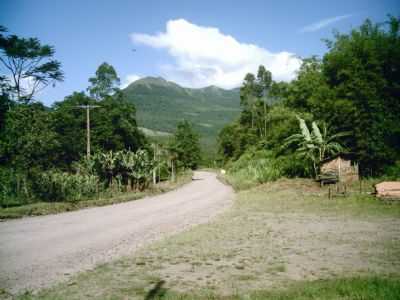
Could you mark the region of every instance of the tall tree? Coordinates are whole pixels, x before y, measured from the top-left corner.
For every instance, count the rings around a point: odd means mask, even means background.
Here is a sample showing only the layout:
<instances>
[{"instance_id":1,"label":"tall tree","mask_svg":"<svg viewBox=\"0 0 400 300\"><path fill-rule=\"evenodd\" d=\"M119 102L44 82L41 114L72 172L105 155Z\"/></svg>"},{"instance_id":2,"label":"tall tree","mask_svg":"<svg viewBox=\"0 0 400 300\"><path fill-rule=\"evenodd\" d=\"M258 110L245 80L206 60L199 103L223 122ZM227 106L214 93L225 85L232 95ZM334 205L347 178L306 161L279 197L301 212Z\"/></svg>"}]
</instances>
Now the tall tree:
<instances>
[{"instance_id":1,"label":"tall tree","mask_svg":"<svg viewBox=\"0 0 400 300\"><path fill-rule=\"evenodd\" d=\"M272 75L270 71L266 70L264 66L260 65L257 73L257 77L258 97L259 97L263 107L263 115L262 119L263 123L263 130L260 130L261 135L266 136L267 134L267 117L268 107L267 100L270 88L271 88L272 80Z\"/></svg>"},{"instance_id":2,"label":"tall tree","mask_svg":"<svg viewBox=\"0 0 400 300\"><path fill-rule=\"evenodd\" d=\"M173 139L170 144L171 153L177 154L175 158L178 162L181 167L193 169L197 168L200 162L201 156L201 152L199 142L199 138L198 134L193 131L192 125L187 121L185 120L178 123L176 131Z\"/></svg>"},{"instance_id":3,"label":"tall tree","mask_svg":"<svg viewBox=\"0 0 400 300\"><path fill-rule=\"evenodd\" d=\"M64 76L61 70L61 63L53 58L55 52L54 47L47 45L42 45L37 38L21 38L15 35L6 35L6 29L0 26L0 61L10 73L10 85L17 101L26 103L30 102L37 93L45 88L49 85L63 80Z\"/></svg>"},{"instance_id":4,"label":"tall tree","mask_svg":"<svg viewBox=\"0 0 400 300\"><path fill-rule=\"evenodd\" d=\"M245 77L241 88L240 89L240 103L243 108L243 111L241 115L241 122L244 124L248 123L254 129L255 117L255 110L257 98L256 99L257 94L256 87L256 80L254 74L248 73Z\"/></svg>"},{"instance_id":5,"label":"tall tree","mask_svg":"<svg viewBox=\"0 0 400 300\"><path fill-rule=\"evenodd\" d=\"M91 96L98 100L104 99L107 96L109 96L118 91L118 88L120 84L120 80L113 66L108 64L109 63L104 62L97 69L94 77L89 78L89 82L92 84L87 88Z\"/></svg>"},{"instance_id":6,"label":"tall tree","mask_svg":"<svg viewBox=\"0 0 400 300\"><path fill-rule=\"evenodd\" d=\"M337 99L345 99L350 102L354 108L349 118L341 123L337 122L336 126L346 125L352 128L353 151L359 156L361 169L366 173L373 173L378 174L384 166L392 163L400 158L400 124L399 120L400 106L400 18L390 17L386 24L374 24L370 20L366 20L363 25L347 34L336 34L333 41L328 41L329 52L324 56L323 71L329 85L335 92Z\"/></svg>"},{"instance_id":7,"label":"tall tree","mask_svg":"<svg viewBox=\"0 0 400 300\"><path fill-rule=\"evenodd\" d=\"M7 166L24 173L34 170L44 170L50 168L55 165L58 158L58 154L60 149L50 118L49 110L40 103L33 103L31 104L21 104L16 106L6 114L4 130L1 132L2 136L0 138L2 142L3 150L1 154L3 156L1 160Z\"/></svg>"},{"instance_id":8,"label":"tall tree","mask_svg":"<svg viewBox=\"0 0 400 300\"><path fill-rule=\"evenodd\" d=\"M81 105L88 105L97 104L99 107L91 111L90 119L91 127L91 146L93 152L100 151L115 151L129 149L132 151L147 147L147 140L137 127L136 116L136 110L134 104L126 100L121 92L112 97L107 97L100 101L96 101L83 93L74 93L63 101L54 104L53 109L52 118L59 142L62 146L59 154L62 159L60 160L64 167L68 168L72 162L80 159L85 152L86 146L86 113L77 107Z\"/></svg>"}]
</instances>

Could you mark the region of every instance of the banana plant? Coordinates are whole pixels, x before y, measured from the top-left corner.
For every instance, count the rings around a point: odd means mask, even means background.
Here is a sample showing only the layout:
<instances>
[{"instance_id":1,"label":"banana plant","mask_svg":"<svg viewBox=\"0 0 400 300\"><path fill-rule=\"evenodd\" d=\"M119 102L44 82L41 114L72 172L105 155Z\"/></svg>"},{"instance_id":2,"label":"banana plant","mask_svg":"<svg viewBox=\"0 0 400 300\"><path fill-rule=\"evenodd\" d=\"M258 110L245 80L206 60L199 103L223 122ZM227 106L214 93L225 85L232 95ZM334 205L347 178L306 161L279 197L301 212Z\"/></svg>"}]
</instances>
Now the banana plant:
<instances>
[{"instance_id":1,"label":"banana plant","mask_svg":"<svg viewBox=\"0 0 400 300\"><path fill-rule=\"evenodd\" d=\"M332 135L329 134L326 124L322 122L321 129L319 128L318 124L314 121L311 126L311 131L308 127L304 119L297 117L299 123L300 133L294 134L287 138L283 147L285 148L292 144L297 144L297 152L299 156L312 162L315 176L318 174L318 168L321 162L329 156L337 153L344 152L345 148L339 143L335 141L339 138L348 135L348 132L343 132Z\"/></svg>"}]
</instances>

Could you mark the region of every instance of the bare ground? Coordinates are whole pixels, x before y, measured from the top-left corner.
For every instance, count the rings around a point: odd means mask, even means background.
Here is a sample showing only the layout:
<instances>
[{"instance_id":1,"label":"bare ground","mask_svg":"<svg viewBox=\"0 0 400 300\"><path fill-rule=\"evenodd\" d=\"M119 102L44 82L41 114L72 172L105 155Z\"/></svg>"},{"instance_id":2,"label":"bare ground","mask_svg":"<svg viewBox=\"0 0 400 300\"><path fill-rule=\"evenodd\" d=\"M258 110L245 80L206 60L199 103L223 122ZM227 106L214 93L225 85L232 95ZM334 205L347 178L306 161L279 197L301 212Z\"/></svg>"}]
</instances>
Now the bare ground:
<instances>
[{"instance_id":1,"label":"bare ground","mask_svg":"<svg viewBox=\"0 0 400 300\"><path fill-rule=\"evenodd\" d=\"M0 223L0 288L13 293L28 289L35 290L52 285L66 280L79 271L93 269L96 265L110 261L119 257L131 254L139 247L166 236L183 230L195 224L206 223L215 215L230 205L234 194L231 188L219 182L214 174L209 172L196 172L192 182L177 190L166 194L135 201L110 206L86 209L74 212L9 221Z\"/></svg>"},{"instance_id":2,"label":"bare ground","mask_svg":"<svg viewBox=\"0 0 400 300\"><path fill-rule=\"evenodd\" d=\"M400 205L387 205L368 195L361 195L356 192L347 198L339 197L328 199L326 190L322 190L310 180L283 180L239 193L233 208L218 217L211 223L200 225L182 233L154 243L141 249L132 257L117 261L98 268L92 273L84 273L70 281L71 286L60 286L40 294L47 299L54 297L69 299L94 298L100 296L106 299L122 298L133 299L143 299L143 295L147 295L159 284L169 291L193 295L213 293L220 295L245 295L259 290L283 288L294 282L353 277L377 276L381 277L400 276Z\"/></svg>"}]
</instances>

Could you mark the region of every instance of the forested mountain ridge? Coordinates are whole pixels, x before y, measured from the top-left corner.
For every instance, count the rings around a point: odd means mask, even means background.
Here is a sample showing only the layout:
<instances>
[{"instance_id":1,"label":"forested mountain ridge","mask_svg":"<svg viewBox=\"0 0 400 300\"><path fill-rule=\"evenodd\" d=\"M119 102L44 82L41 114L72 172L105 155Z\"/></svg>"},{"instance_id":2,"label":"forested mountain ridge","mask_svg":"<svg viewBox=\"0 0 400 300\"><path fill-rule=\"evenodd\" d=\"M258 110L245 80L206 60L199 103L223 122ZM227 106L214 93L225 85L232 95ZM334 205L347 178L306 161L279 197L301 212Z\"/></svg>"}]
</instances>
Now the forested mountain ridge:
<instances>
[{"instance_id":1,"label":"forested mountain ridge","mask_svg":"<svg viewBox=\"0 0 400 300\"><path fill-rule=\"evenodd\" d=\"M240 113L240 104L239 89L226 90L215 86L195 89L182 87L175 83L164 79L160 77L145 77L134 82L123 90L126 99L133 102L137 110L137 118L139 126L159 131L172 132L174 131L178 122L185 119L193 123L194 127L204 140L214 140L221 128L238 117Z\"/></svg>"}]
</instances>

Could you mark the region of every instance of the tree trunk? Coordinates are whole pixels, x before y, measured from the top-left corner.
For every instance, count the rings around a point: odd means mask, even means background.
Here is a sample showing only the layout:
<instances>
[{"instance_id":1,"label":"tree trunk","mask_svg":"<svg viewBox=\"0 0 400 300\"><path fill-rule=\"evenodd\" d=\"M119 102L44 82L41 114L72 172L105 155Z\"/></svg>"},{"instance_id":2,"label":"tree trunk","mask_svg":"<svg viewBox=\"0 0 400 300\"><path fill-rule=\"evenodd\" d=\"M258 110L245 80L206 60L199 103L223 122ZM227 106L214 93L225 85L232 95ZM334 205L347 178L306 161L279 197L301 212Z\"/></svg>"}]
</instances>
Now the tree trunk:
<instances>
[{"instance_id":1,"label":"tree trunk","mask_svg":"<svg viewBox=\"0 0 400 300\"><path fill-rule=\"evenodd\" d=\"M266 107L266 103L264 100L264 137L266 137L267 133L267 118Z\"/></svg>"}]
</instances>

